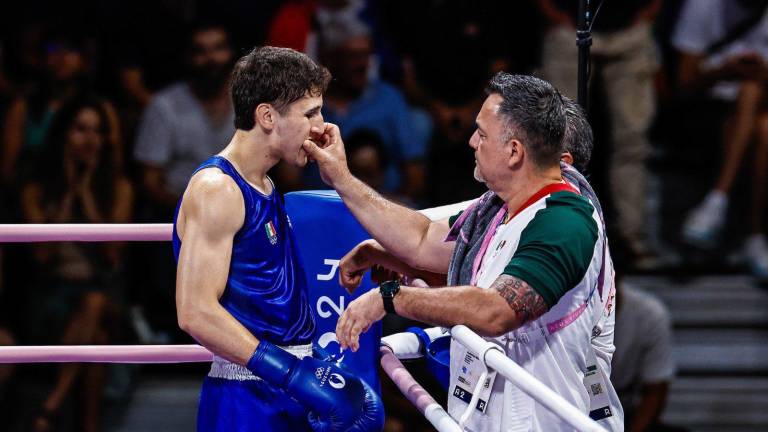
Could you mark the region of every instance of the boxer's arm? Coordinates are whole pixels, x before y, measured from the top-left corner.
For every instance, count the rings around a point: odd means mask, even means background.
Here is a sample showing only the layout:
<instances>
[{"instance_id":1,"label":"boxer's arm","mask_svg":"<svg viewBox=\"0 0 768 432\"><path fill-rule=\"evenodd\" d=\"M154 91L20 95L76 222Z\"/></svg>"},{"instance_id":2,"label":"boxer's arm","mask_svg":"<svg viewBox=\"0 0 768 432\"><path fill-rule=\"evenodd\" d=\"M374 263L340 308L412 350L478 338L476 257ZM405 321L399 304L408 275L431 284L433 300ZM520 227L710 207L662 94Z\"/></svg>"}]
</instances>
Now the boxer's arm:
<instances>
[{"instance_id":1,"label":"boxer's arm","mask_svg":"<svg viewBox=\"0 0 768 432\"><path fill-rule=\"evenodd\" d=\"M242 196L234 182L227 176L213 170L205 170L193 177L183 200L182 208L184 217L183 238L178 262L176 286L176 302L179 326L210 351L235 363L246 365L258 344L258 340L241 324L219 304L219 299L224 291L229 269L234 235L242 225L245 211Z\"/></svg>"}]
</instances>

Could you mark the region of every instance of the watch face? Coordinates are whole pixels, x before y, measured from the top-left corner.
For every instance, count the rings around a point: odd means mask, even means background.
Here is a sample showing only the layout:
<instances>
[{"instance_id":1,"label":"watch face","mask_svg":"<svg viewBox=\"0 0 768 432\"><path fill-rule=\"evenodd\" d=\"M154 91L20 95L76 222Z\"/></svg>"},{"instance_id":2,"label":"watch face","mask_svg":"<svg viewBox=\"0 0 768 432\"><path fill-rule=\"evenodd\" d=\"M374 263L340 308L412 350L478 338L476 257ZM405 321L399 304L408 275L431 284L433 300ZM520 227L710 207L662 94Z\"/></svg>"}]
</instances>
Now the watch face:
<instances>
[{"instance_id":1,"label":"watch face","mask_svg":"<svg viewBox=\"0 0 768 432\"><path fill-rule=\"evenodd\" d=\"M393 296L399 289L399 283L396 281L387 281L383 283L382 283L380 287L381 294L384 295L389 296Z\"/></svg>"}]
</instances>

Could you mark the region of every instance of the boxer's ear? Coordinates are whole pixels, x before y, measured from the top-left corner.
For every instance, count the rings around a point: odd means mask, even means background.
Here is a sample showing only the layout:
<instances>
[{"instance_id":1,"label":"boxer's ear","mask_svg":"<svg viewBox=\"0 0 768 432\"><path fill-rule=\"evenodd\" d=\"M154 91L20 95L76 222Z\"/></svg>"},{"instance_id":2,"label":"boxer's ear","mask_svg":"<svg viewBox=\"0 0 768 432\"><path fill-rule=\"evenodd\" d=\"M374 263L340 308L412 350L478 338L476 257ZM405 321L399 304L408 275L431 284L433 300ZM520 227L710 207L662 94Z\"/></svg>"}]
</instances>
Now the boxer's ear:
<instances>
[{"instance_id":1,"label":"boxer's ear","mask_svg":"<svg viewBox=\"0 0 768 432\"><path fill-rule=\"evenodd\" d=\"M255 122L258 125L263 129L270 131L275 128L275 122L276 118L275 113L275 108L271 105L266 103L262 103L257 106L254 112Z\"/></svg>"}]
</instances>

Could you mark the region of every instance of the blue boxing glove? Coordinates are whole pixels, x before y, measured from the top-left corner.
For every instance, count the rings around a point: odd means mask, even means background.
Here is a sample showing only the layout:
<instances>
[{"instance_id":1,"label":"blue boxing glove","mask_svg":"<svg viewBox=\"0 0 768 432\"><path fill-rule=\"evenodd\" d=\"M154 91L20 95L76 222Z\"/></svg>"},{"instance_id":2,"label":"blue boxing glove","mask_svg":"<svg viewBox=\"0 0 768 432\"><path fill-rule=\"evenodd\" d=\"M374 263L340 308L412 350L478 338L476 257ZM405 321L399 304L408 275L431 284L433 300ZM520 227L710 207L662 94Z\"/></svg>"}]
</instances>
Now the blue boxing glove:
<instances>
[{"instance_id":1,"label":"blue boxing glove","mask_svg":"<svg viewBox=\"0 0 768 432\"><path fill-rule=\"evenodd\" d=\"M250 371L272 385L281 388L291 397L309 410L309 422L314 431L320 432L343 431L365 432L382 430L384 423L384 411L382 401L369 386L359 378L335 364L308 357L300 359L272 344L261 340L258 346L247 365Z\"/></svg>"}]
</instances>

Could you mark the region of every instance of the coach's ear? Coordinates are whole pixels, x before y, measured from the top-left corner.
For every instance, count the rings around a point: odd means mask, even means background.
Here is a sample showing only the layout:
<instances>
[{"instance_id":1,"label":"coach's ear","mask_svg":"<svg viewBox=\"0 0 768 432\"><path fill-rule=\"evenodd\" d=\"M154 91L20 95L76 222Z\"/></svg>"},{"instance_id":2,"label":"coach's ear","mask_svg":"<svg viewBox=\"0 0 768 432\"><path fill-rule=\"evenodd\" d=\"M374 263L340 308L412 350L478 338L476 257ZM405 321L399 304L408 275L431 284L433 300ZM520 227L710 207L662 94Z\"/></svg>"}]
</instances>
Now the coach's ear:
<instances>
[{"instance_id":1,"label":"coach's ear","mask_svg":"<svg viewBox=\"0 0 768 432\"><path fill-rule=\"evenodd\" d=\"M255 120L255 124L259 126L265 130L270 131L274 128L275 124L275 111L274 107L266 103L262 103L257 106L254 112Z\"/></svg>"},{"instance_id":2,"label":"coach's ear","mask_svg":"<svg viewBox=\"0 0 768 432\"><path fill-rule=\"evenodd\" d=\"M513 168L519 166L522 162L526 154L526 149L524 145L518 140L513 138L508 141L504 144L504 150L507 152L503 155L507 158L507 163L508 167Z\"/></svg>"}]
</instances>

